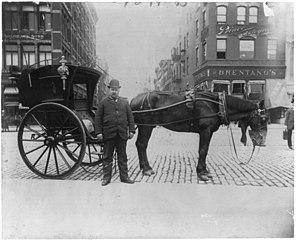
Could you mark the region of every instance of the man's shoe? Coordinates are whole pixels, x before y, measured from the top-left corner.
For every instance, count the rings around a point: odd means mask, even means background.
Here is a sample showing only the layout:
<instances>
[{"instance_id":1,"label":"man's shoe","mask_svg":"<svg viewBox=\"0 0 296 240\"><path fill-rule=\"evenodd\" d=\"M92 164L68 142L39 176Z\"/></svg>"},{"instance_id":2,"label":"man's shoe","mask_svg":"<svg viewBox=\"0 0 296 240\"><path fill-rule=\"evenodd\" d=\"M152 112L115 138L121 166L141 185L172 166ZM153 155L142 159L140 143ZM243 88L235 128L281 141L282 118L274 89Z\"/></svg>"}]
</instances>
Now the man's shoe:
<instances>
[{"instance_id":1,"label":"man's shoe","mask_svg":"<svg viewBox=\"0 0 296 240\"><path fill-rule=\"evenodd\" d=\"M121 182L130 184L134 184L134 181L129 178L124 178L126 179L121 179Z\"/></svg>"},{"instance_id":2,"label":"man's shoe","mask_svg":"<svg viewBox=\"0 0 296 240\"><path fill-rule=\"evenodd\" d=\"M289 149L293 150L293 147L291 146L289 146Z\"/></svg>"},{"instance_id":3,"label":"man's shoe","mask_svg":"<svg viewBox=\"0 0 296 240\"><path fill-rule=\"evenodd\" d=\"M103 186L109 185L108 184L112 181L109 179L103 179L102 183L100 184Z\"/></svg>"}]
</instances>

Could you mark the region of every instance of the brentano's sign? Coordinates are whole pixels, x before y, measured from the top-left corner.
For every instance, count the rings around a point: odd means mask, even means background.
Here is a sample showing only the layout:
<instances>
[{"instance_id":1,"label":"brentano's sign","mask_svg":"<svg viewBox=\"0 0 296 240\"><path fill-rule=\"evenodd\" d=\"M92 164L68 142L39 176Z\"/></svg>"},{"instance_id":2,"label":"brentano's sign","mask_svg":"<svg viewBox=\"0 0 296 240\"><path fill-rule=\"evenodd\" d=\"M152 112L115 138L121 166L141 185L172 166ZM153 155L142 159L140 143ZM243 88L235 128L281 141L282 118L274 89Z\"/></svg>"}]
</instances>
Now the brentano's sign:
<instances>
[{"instance_id":1,"label":"brentano's sign","mask_svg":"<svg viewBox=\"0 0 296 240\"><path fill-rule=\"evenodd\" d=\"M279 67L255 68L251 68L245 67L247 68L237 67L212 67L214 68L210 68L204 69L194 74L195 80L200 81L198 80L202 80L206 78L215 79L266 79L271 78L269 79L280 78L285 78L285 67Z\"/></svg>"}]
</instances>

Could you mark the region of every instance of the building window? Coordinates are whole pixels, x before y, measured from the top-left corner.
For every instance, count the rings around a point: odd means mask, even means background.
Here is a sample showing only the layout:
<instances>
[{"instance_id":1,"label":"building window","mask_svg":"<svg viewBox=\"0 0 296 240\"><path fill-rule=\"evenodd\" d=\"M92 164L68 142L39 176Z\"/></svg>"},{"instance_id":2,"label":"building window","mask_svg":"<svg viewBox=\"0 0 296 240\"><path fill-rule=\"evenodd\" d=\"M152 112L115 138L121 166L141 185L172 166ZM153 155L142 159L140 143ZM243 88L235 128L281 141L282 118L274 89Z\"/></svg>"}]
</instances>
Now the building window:
<instances>
[{"instance_id":1,"label":"building window","mask_svg":"<svg viewBox=\"0 0 296 240\"><path fill-rule=\"evenodd\" d=\"M229 81L225 80L213 80L212 92L223 92L223 91L227 94L229 94Z\"/></svg>"},{"instance_id":2,"label":"building window","mask_svg":"<svg viewBox=\"0 0 296 240\"><path fill-rule=\"evenodd\" d=\"M204 29L206 25L206 11L203 11L202 14L203 21L202 19L203 29Z\"/></svg>"},{"instance_id":3,"label":"building window","mask_svg":"<svg viewBox=\"0 0 296 240\"><path fill-rule=\"evenodd\" d=\"M22 61L23 66L30 66L35 64L36 62L35 58L35 54L34 45L23 45L23 55L22 53L23 59L23 63Z\"/></svg>"},{"instance_id":4,"label":"building window","mask_svg":"<svg viewBox=\"0 0 296 240\"><path fill-rule=\"evenodd\" d=\"M254 40L240 40L239 45L240 43L240 59L254 59L254 42L255 44Z\"/></svg>"},{"instance_id":5,"label":"building window","mask_svg":"<svg viewBox=\"0 0 296 240\"><path fill-rule=\"evenodd\" d=\"M38 16L38 29L42 31L49 30L51 30L51 18L50 7L47 5L40 5L38 11L39 9Z\"/></svg>"},{"instance_id":6,"label":"building window","mask_svg":"<svg viewBox=\"0 0 296 240\"><path fill-rule=\"evenodd\" d=\"M182 74L185 75L186 65L185 67L186 63L184 59L183 61L181 61Z\"/></svg>"},{"instance_id":7,"label":"building window","mask_svg":"<svg viewBox=\"0 0 296 240\"><path fill-rule=\"evenodd\" d=\"M35 28L35 21L34 6L22 6L22 13L21 26L22 30L28 30L33 31Z\"/></svg>"},{"instance_id":8,"label":"building window","mask_svg":"<svg viewBox=\"0 0 296 240\"><path fill-rule=\"evenodd\" d=\"M227 7L225 6L218 6L217 9L217 24L225 24L227 21Z\"/></svg>"},{"instance_id":9,"label":"building window","mask_svg":"<svg viewBox=\"0 0 296 240\"><path fill-rule=\"evenodd\" d=\"M244 94L245 92L245 81L243 80L234 80L232 84L232 94Z\"/></svg>"},{"instance_id":10,"label":"building window","mask_svg":"<svg viewBox=\"0 0 296 240\"><path fill-rule=\"evenodd\" d=\"M196 26L195 27L196 31L196 35L198 35L199 27L199 20L197 18L196 22Z\"/></svg>"},{"instance_id":11,"label":"building window","mask_svg":"<svg viewBox=\"0 0 296 240\"><path fill-rule=\"evenodd\" d=\"M274 59L276 59L277 43L277 41L276 40L268 39L268 45L267 54L267 58L271 60Z\"/></svg>"},{"instance_id":12,"label":"building window","mask_svg":"<svg viewBox=\"0 0 296 240\"><path fill-rule=\"evenodd\" d=\"M226 59L226 39L217 39L217 59Z\"/></svg>"},{"instance_id":13,"label":"building window","mask_svg":"<svg viewBox=\"0 0 296 240\"><path fill-rule=\"evenodd\" d=\"M248 81L248 99L251 100L258 100L263 98L265 90L265 82L263 81L258 80Z\"/></svg>"},{"instance_id":14,"label":"building window","mask_svg":"<svg viewBox=\"0 0 296 240\"><path fill-rule=\"evenodd\" d=\"M243 25L246 24L246 7L238 7L237 10L237 24Z\"/></svg>"},{"instance_id":15,"label":"building window","mask_svg":"<svg viewBox=\"0 0 296 240\"><path fill-rule=\"evenodd\" d=\"M10 66L19 66L18 53L18 48L16 44L14 45L6 45L5 48L5 65L6 70L8 70Z\"/></svg>"},{"instance_id":16,"label":"building window","mask_svg":"<svg viewBox=\"0 0 296 240\"><path fill-rule=\"evenodd\" d=\"M18 30L19 15L18 11L17 6L11 6L8 4L9 5L5 5L4 10L4 20L3 18L4 28L6 30Z\"/></svg>"},{"instance_id":17,"label":"building window","mask_svg":"<svg viewBox=\"0 0 296 240\"><path fill-rule=\"evenodd\" d=\"M199 48L197 47L196 46L195 53L195 65L198 66L199 59L198 57L199 55L198 54L199 50L198 52Z\"/></svg>"},{"instance_id":18,"label":"building window","mask_svg":"<svg viewBox=\"0 0 296 240\"><path fill-rule=\"evenodd\" d=\"M203 63L206 59L207 51L206 47L207 49L207 45L205 41L202 46L202 61Z\"/></svg>"},{"instance_id":19,"label":"building window","mask_svg":"<svg viewBox=\"0 0 296 240\"><path fill-rule=\"evenodd\" d=\"M249 10L249 23L258 23L258 8L256 7L250 7Z\"/></svg>"},{"instance_id":20,"label":"building window","mask_svg":"<svg viewBox=\"0 0 296 240\"><path fill-rule=\"evenodd\" d=\"M52 64L52 60L51 47L50 45L40 45L39 48L39 65L42 66L46 65L50 65Z\"/></svg>"}]
</instances>

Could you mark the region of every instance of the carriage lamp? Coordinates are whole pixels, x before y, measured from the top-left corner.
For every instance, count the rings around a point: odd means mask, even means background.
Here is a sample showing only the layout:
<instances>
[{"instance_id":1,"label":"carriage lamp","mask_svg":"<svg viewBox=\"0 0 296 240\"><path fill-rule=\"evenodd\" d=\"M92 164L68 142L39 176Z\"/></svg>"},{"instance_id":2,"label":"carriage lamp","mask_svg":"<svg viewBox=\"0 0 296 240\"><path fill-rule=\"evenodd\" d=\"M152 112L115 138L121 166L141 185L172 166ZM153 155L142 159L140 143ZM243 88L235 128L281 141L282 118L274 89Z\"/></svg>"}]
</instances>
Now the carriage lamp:
<instances>
[{"instance_id":1,"label":"carriage lamp","mask_svg":"<svg viewBox=\"0 0 296 240\"><path fill-rule=\"evenodd\" d=\"M66 67L67 59L66 61L64 56L61 57L63 58L59 61L61 65L57 70L59 74L60 75L63 82L63 90L65 90L65 82L67 78L67 75L69 75L69 71L67 65Z\"/></svg>"}]
</instances>

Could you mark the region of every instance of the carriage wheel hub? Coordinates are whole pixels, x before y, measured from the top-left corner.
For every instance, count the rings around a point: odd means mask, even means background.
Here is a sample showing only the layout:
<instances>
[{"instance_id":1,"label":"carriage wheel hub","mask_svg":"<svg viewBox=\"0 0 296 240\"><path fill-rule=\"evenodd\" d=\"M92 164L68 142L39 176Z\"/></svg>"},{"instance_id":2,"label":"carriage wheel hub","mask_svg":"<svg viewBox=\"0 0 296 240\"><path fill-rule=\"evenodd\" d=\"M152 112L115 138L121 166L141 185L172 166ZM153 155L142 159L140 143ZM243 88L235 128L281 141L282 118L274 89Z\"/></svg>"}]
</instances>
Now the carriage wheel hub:
<instances>
[{"instance_id":1,"label":"carriage wheel hub","mask_svg":"<svg viewBox=\"0 0 296 240\"><path fill-rule=\"evenodd\" d=\"M49 136L45 141L45 145L53 146L56 145L55 138L53 136Z\"/></svg>"}]
</instances>

